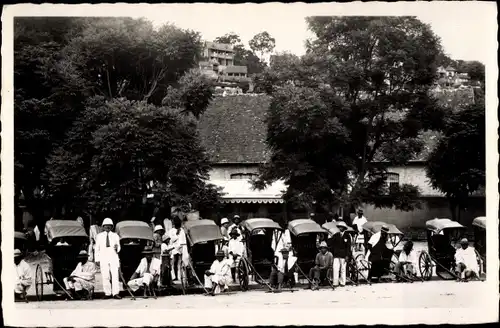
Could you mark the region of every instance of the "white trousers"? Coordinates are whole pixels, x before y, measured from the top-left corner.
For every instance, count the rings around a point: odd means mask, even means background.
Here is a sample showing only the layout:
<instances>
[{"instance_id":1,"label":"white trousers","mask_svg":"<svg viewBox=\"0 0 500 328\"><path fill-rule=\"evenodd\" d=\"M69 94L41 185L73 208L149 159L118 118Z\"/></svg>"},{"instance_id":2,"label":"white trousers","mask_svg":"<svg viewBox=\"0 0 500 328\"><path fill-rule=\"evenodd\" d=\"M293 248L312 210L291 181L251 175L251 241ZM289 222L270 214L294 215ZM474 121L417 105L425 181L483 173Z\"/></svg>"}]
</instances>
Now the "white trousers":
<instances>
[{"instance_id":1,"label":"white trousers","mask_svg":"<svg viewBox=\"0 0 500 328\"><path fill-rule=\"evenodd\" d=\"M105 262L101 260L100 265L101 272L102 278L103 289L106 296L114 295L118 295L120 291L119 280L119 262L115 261L111 262Z\"/></svg>"},{"instance_id":2,"label":"white trousers","mask_svg":"<svg viewBox=\"0 0 500 328\"><path fill-rule=\"evenodd\" d=\"M213 283L216 283L217 285L214 292L215 294L219 294L221 291L221 286L223 286L224 290L228 289L227 282L227 277L226 277L222 275L217 274L209 276L205 275L204 276L204 284L206 289L210 288L210 290L213 286Z\"/></svg>"},{"instance_id":3,"label":"white trousers","mask_svg":"<svg viewBox=\"0 0 500 328\"><path fill-rule=\"evenodd\" d=\"M68 280L68 277L67 277L63 279L64 284L66 289L75 289L75 291L80 291L84 289L89 291L94 288L94 284L93 283L80 278L74 277L74 282Z\"/></svg>"},{"instance_id":4,"label":"white trousers","mask_svg":"<svg viewBox=\"0 0 500 328\"><path fill-rule=\"evenodd\" d=\"M138 290L144 285L150 285L153 279L153 276L149 273L144 273L143 277L134 279L129 281L128 284L128 285L133 292L137 291Z\"/></svg>"},{"instance_id":5,"label":"white trousers","mask_svg":"<svg viewBox=\"0 0 500 328\"><path fill-rule=\"evenodd\" d=\"M26 291L30 288L29 284L28 286L22 284L20 280L16 278L16 280L14 286L14 292L17 294L21 294L24 292L22 291Z\"/></svg>"},{"instance_id":6,"label":"white trousers","mask_svg":"<svg viewBox=\"0 0 500 328\"><path fill-rule=\"evenodd\" d=\"M343 258L334 258L333 261L333 282L334 286L338 286L340 281L340 285L344 286L346 283L346 260Z\"/></svg>"}]
</instances>

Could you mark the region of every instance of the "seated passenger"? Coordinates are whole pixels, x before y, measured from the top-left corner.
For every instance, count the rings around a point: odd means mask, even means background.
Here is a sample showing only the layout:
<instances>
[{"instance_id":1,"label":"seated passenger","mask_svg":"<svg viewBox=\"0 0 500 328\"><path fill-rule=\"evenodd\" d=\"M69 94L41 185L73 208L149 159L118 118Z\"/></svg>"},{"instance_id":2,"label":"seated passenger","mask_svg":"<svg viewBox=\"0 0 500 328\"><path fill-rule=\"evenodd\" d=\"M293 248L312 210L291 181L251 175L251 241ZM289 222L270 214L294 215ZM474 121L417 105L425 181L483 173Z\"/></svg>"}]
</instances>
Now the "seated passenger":
<instances>
[{"instance_id":1,"label":"seated passenger","mask_svg":"<svg viewBox=\"0 0 500 328\"><path fill-rule=\"evenodd\" d=\"M475 277L478 278L479 276L479 267L476 256L475 251L469 247L467 238L463 238L460 243L461 243L461 248L457 249L455 255L456 269L456 273L460 280L467 282L470 279Z\"/></svg>"},{"instance_id":2,"label":"seated passenger","mask_svg":"<svg viewBox=\"0 0 500 328\"><path fill-rule=\"evenodd\" d=\"M85 291L87 294L87 298L91 298L94 290L95 284L95 276L97 269L95 263L88 261L88 255L87 251L83 250L79 253L78 257L80 260L76 267L69 277L62 278L65 286L73 297L77 299L81 299L84 295L83 294Z\"/></svg>"},{"instance_id":3,"label":"seated passenger","mask_svg":"<svg viewBox=\"0 0 500 328\"><path fill-rule=\"evenodd\" d=\"M279 291L284 283L288 283L292 289L295 285L295 273L297 269L295 265L297 258L290 254L289 250L286 248L282 248L280 253L277 257L277 263L272 266L270 277L270 286L277 287L278 291Z\"/></svg>"},{"instance_id":4,"label":"seated passenger","mask_svg":"<svg viewBox=\"0 0 500 328\"><path fill-rule=\"evenodd\" d=\"M408 241L404 246L399 256L398 262L395 267L395 272L397 275L401 275L405 277L411 278L416 276L417 258L416 252L413 248L413 241ZM402 278L397 277L398 281Z\"/></svg>"},{"instance_id":5,"label":"seated passenger","mask_svg":"<svg viewBox=\"0 0 500 328\"><path fill-rule=\"evenodd\" d=\"M316 256L315 262L315 266L311 268L309 274L309 278L312 282L313 286L312 287L310 282L308 288L312 288L313 290L318 289L318 287L327 277L328 270L333 268L333 257L332 253L328 251L328 246L323 240L320 244L320 252Z\"/></svg>"},{"instance_id":6,"label":"seated passenger","mask_svg":"<svg viewBox=\"0 0 500 328\"><path fill-rule=\"evenodd\" d=\"M16 269L14 288L14 293L15 299L26 299L26 294L27 290L31 287L32 281L32 274L31 269L28 263L24 261L22 257L22 252L18 249L14 249L14 261Z\"/></svg>"},{"instance_id":7,"label":"seated passenger","mask_svg":"<svg viewBox=\"0 0 500 328\"><path fill-rule=\"evenodd\" d=\"M161 261L158 259L153 257L153 251L151 247L145 247L142 253L143 253L145 257L141 259L141 261L138 267L131 277L128 285L133 292L135 292L142 288L144 289L144 296L147 296L148 292L149 292L151 287L158 283L158 279L161 271Z\"/></svg>"},{"instance_id":8,"label":"seated passenger","mask_svg":"<svg viewBox=\"0 0 500 328\"><path fill-rule=\"evenodd\" d=\"M222 287L224 291L228 290L228 284L230 277L230 263L225 259L225 255L223 251L218 251L216 254L216 260L212 264L209 270L205 270L204 282L204 286L211 289L208 295L212 295L219 294Z\"/></svg>"}]
</instances>

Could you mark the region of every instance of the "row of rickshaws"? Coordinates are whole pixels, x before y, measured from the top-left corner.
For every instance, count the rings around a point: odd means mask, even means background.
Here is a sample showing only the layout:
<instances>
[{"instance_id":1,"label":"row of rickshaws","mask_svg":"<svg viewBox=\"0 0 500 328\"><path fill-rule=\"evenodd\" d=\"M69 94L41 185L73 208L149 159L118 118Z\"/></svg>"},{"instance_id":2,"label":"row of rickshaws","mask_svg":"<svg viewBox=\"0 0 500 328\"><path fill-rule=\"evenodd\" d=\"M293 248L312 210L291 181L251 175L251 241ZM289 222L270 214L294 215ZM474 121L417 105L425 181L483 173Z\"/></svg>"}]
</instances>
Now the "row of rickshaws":
<instances>
[{"instance_id":1,"label":"row of rickshaws","mask_svg":"<svg viewBox=\"0 0 500 328\"><path fill-rule=\"evenodd\" d=\"M78 263L78 255L80 251L88 248L89 238L83 226L78 221L60 220L51 220L46 223L46 231L48 243L47 254L51 259L50 269L46 273L40 264L36 266L35 277L36 296L39 301L43 299L45 285L52 285L56 294L67 293L62 285L63 278L69 276ZM237 277L241 290L249 290L250 281L273 288L268 283L275 260L276 245L284 233L284 229L276 222L267 218L252 218L242 222L241 229L245 246L244 254L237 267ZM183 228L186 234L188 255L187 260L181 262L180 285L183 293L192 288L203 288L204 271L208 270L215 259L216 251L222 249L224 239L219 228L213 221L204 219L184 222ZM420 253L418 260L419 280L430 280L434 272L439 277L447 280L456 278L454 271L454 255L456 245L467 229L457 222L447 219L434 219L426 222L428 250ZM297 258L299 278L308 280L308 272L315 264L315 258L318 251L318 240L326 240L339 231L336 222L327 222L321 226L311 219L296 219L288 223L293 253ZM153 244L153 231L147 223L140 221L123 221L116 224L115 231L119 236L121 245L120 258L120 277L125 286L140 262L143 248ZM404 234L394 225L378 221L369 221L363 227L365 250L369 249L368 241L372 235L380 231L383 225L389 227L388 238L392 247L389 252L386 270L392 274L400 251L395 249L404 238ZM486 217L480 217L473 220L476 254L480 269L484 273L486 257ZM348 280L355 284L367 279L369 264L365 259L365 253L354 253L347 265ZM159 288L172 288L170 268L165 264L169 263L168 259L163 259ZM23 233L15 232L15 247L22 251L26 251L26 238ZM357 233L350 227L346 232L354 242ZM67 246L59 246L62 240Z\"/></svg>"}]
</instances>

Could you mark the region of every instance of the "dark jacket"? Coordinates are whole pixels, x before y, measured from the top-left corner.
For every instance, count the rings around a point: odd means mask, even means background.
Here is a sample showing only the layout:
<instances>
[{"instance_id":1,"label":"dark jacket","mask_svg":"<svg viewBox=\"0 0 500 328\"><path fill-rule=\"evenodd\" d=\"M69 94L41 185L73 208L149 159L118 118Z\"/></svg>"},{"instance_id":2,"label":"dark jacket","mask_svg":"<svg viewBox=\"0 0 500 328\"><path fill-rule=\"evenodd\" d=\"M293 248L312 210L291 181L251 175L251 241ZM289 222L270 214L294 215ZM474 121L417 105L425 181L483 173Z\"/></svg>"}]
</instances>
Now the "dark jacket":
<instances>
[{"instance_id":1,"label":"dark jacket","mask_svg":"<svg viewBox=\"0 0 500 328\"><path fill-rule=\"evenodd\" d=\"M341 237L341 233L336 233L330 240L331 250L334 258L346 258L346 257L351 255L351 243L349 235L345 232Z\"/></svg>"}]
</instances>

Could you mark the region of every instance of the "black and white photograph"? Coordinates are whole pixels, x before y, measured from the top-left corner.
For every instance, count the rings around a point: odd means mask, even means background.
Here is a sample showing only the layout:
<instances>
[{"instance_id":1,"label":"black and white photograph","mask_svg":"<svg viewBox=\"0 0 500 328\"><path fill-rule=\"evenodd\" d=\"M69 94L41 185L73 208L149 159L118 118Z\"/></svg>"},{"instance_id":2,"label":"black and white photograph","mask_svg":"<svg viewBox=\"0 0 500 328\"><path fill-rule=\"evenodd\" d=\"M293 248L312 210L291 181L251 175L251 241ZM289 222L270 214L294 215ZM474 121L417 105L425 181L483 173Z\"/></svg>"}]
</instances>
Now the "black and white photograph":
<instances>
[{"instance_id":1,"label":"black and white photograph","mask_svg":"<svg viewBox=\"0 0 500 328\"><path fill-rule=\"evenodd\" d=\"M453 324L497 322L499 293L497 31L495 2L433 2L410 3L212 4L5 5L2 18L2 107L1 202L3 316L7 326L65 326L226 325Z\"/></svg>"}]
</instances>

